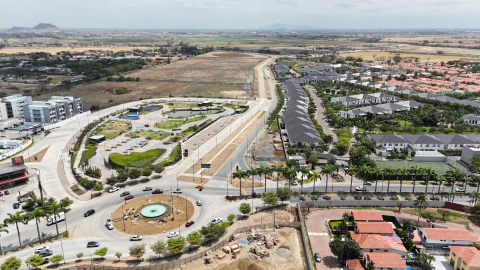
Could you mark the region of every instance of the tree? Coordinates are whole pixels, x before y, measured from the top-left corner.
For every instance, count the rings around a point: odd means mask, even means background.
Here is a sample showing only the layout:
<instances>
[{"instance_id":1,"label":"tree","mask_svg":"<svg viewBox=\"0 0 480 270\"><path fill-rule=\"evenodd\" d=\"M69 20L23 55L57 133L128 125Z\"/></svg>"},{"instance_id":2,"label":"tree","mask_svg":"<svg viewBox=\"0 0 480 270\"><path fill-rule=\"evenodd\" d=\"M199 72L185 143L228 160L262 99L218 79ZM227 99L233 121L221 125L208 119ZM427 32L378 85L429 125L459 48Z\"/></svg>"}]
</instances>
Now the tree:
<instances>
[{"instance_id":1,"label":"tree","mask_svg":"<svg viewBox=\"0 0 480 270\"><path fill-rule=\"evenodd\" d=\"M454 202L454 199L457 194L455 191L451 190L449 194L449 196L453 197L452 198L452 202Z\"/></svg>"},{"instance_id":2,"label":"tree","mask_svg":"<svg viewBox=\"0 0 480 270\"><path fill-rule=\"evenodd\" d=\"M167 245L167 243L163 240L157 240L152 244L150 245L150 249L156 253L156 254L160 254L165 252Z\"/></svg>"},{"instance_id":3,"label":"tree","mask_svg":"<svg viewBox=\"0 0 480 270\"><path fill-rule=\"evenodd\" d=\"M148 178L153 172L154 171L150 168L146 168L142 171L142 175L147 177Z\"/></svg>"},{"instance_id":4,"label":"tree","mask_svg":"<svg viewBox=\"0 0 480 270\"><path fill-rule=\"evenodd\" d=\"M411 233L412 232L414 227L412 221L407 219L408 220L404 220L402 225L402 229L405 231L407 231Z\"/></svg>"},{"instance_id":5,"label":"tree","mask_svg":"<svg viewBox=\"0 0 480 270\"><path fill-rule=\"evenodd\" d=\"M41 244L42 240L40 234L39 228L39 224L42 218L46 216L46 215L42 208L38 207L32 211L26 214L29 216L29 219L34 219L36 222L37 232L39 241Z\"/></svg>"},{"instance_id":6,"label":"tree","mask_svg":"<svg viewBox=\"0 0 480 270\"><path fill-rule=\"evenodd\" d=\"M423 171L426 176L425 184L426 183L425 193L427 193L429 181L431 176L437 175L436 174L436 172L430 167L426 167L428 168L424 168Z\"/></svg>"},{"instance_id":7,"label":"tree","mask_svg":"<svg viewBox=\"0 0 480 270\"><path fill-rule=\"evenodd\" d=\"M415 260L418 265L420 265L423 270L434 270L435 268L436 267L432 266L432 261L435 261L435 257L432 255L424 253L421 253L415 257Z\"/></svg>"},{"instance_id":8,"label":"tree","mask_svg":"<svg viewBox=\"0 0 480 270\"><path fill-rule=\"evenodd\" d=\"M82 258L84 254L81 252L77 254L76 257L80 260Z\"/></svg>"},{"instance_id":9,"label":"tree","mask_svg":"<svg viewBox=\"0 0 480 270\"><path fill-rule=\"evenodd\" d=\"M22 261L22 260L14 256L12 256L5 260L6 261L2 264L1 265L1 269L4 270L16 270L20 269ZM43 263L43 258L42 261Z\"/></svg>"},{"instance_id":10,"label":"tree","mask_svg":"<svg viewBox=\"0 0 480 270\"><path fill-rule=\"evenodd\" d=\"M444 208L439 208L441 209L437 209L437 213L438 213L443 216L442 217L445 221L445 216L449 216L451 212L448 210Z\"/></svg>"},{"instance_id":11,"label":"tree","mask_svg":"<svg viewBox=\"0 0 480 270\"><path fill-rule=\"evenodd\" d=\"M40 255L38 253L27 258L25 261L26 264L31 265L35 267L37 267L41 265L44 261L44 258ZM2 270L4 269L2 264Z\"/></svg>"},{"instance_id":12,"label":"tree","mask_svg":"<svg viewBox=\"0 0 480 270\"><path fill-rule=\"evenodd\" d=\"M99 183L100 184L98 184L93 187L93 191L101 191L105 188L104 187L103 185Z\"/></svg>"},{"instance_id":13,"label":"tree","mask_svg":"<svg viewBox=\"0 0 480 270\"><path fill-rule=\"evenodd\" d=\"M138 179L141 175L141 171L137 169L133 168L135 169L131 169L128 174L129 178L133 180Z\"/></svg>"},{"instance_id":14,"label":"tree","mask_svg":"<svg viewBox=\"0 0 480 270\"><path fill-rule=\"evenodd\" d=\"M107 184L111 186L114 186L118 181L117 177L116 177L112 175L113 176L108 177L106 180Z\"/></svg>"},{"instance_id":15,"label":"tree","mask_svg":"<svg viewBox=\"0 0 480 270\"><path fill-rule=\"evenodd\" d=\"M355 240L351 239L346 239L343 253L343 257L346 259L353 259L358 258L358 257L360 254L360 248L358 244Z\"/></svg>"},{"instance_id":16,"label":"tree","mask_svg":"<svg viewBox=\"0 0 480 270\"><path fill-rule=\"evenodd\" d=\"M94 253L95 254L93 255L102 256L102 258L105 256L108 250L108 248L107 247L103 247L103 248L96 249Z\"/></svg>"},{"instance_id":17,"label":"tree","mask_svg":"<svg viewBox=\"0 0 480 270\"><path fill-rule=\"evenodd\" d=\"M56 255L54 255L54 256L50 258L50 262L53 264L57 264L59 263L64 259L62 255L60 254Z\"/></svg>"},{"instance_id":18,"label":"tree","mask_svg":"<svg viewBox=\"0 0 480 270\"><path fill-rule=\"evenodd\" d=\"M187 238L187 242L194 246L199 245L203 240L203 235L199 232L201 231L195 231L189 234L188 234Z\"/></svg>"},{"instance_id":19,"label":"tree","mask_svg":"<svg viewBox=\"0 0 480 270\"><path fill-rule=\"evenodd\" d=\"M250 213L252 211L251 207L249 203L243 203L239 206L238 210L244 215Z\"/></svg>"},{"instance_id":20,"label":"tree","mask_svg":"<svg viewBox=\"0 0 480 270\"><path fill-rule=\"evenodd\" d=\"M176 254L182 251L185 245L186 240L185 238L181 236L176 236L178 237L175 237L168 239L168 252L169 250L171 254Z\"/></svg>"},{"instance_id":21,"label":"tree","mask_svg":"<svg viewBox=\"0 0 480 270\"><path fill-rule=\"evenodd\" d=\"M320 173L315 171L311 171L309 175L311 177L309 177L313 182L314 183L313 188L313 193L315 193L315 182L319 179L321 179L321 175Z\"/></svg>"},{"instance_id":22,"label":"tree","mask_svg":"<svg viewBox=\"0 0 480 270\"><path fill-rule=\"evenodd\" d=\"M240 186L239 191L240 189L240 196L242 196L242 179L248 177L248 173L247 172L242 170L243 169L239 169L239 170L233 173L233 178L239 178Z\"/></svg>"},{"instance_id":23,"label":"tree","mask_svg":"<svg viewBox=\"0 0 480 270\"><path fill-rule=\"evenodd\" d=\"M0 234L3 232L9 233L8 229L5 228L7 227L3 224L0 224ZM0 255L3 255L3 251L1 246L1 242L0 244Z\"/></svg>"},{"instance_id":24,"label":"tree","mask_svg":"<svg viewBox=\"0 0 480 270\"><path fill-rule=\"evenodd\" d=\"M201 227L200 232L205 238L212 239L218 238L221 234L222 235L225 230L218 224L210 224L207 226L202 226L202 229Z\"/></svg>"},{"instance_id":25,"label":"tree","mask_svg":"<svg viewBox=\"0 0 480 270\"><path fill-rule=\"evenodd\" d=\"M375 265L373 261L369 261L367 265L367 266L366 270L374 270L375 269Z\"/></svg>"},{"instance_id":26,"label":"tree","mask_svg":"<svg viewBox=\"0 0 480 270\"><path fill-rule=\"evenodd\" d=\"M115 255L118 259L122 256L122 253L118 252L116 252Z\"/></svg>"},{"instance_id":27,"label":"tree","mask_svg":"<svg viewBox=\"0 0 480 270\"><path fill-rule=\"evenodd\" d=\"M311 169L314 170L316 165L318 164L318 158L313 156L310 156L307 160L311 166Z\"/></svg>"},{"instance_id":28,"label":"tree","mask_svg":"<svg viewBox=\"0 0 480 270\"><path fill-rule=\"evenodd\" d=\"M270 167L262 166L259 169L259 173L260 175L263 174L265 178L263 179L265 179L264 183L265 187L265 191L263 192L267 192L266 188L267 184L266 185L267 176L271 176L273 171L272 170Z\"/></svg>"},{"instance_id":29,"label":"tree","mask_svg":"<svg viewBox=\"0 0 480 270\"><path fill-rule=\"evenodd\" d=\"M284 201L286 201L290 200L290 199L293 194L292 191L288 188L286 187L282 187L284 188L280 188L277 190L277 194L278 198L282 201L282 205Z\"/></svg>"},{"instance_id":30,"label":"tree","mask_svg":"<svg viewBox=\"0 0 480 270\"><path fill-rule=\"evenodd\" d=\"M47 205L46 206L45 208L47 213L49 217L54 217L59 216L60 213L65 211L64 207L63 207L58 203L54 201L53 202ZM57 236L59 235L58 223L55 223L56 226Z\"/></svg>"},{"instance_id":31,"label":"tree","mask_svg":"<svg viewBox=\"0 0 480 270\"><path fill-rule=\"evenodd\" d=\"M332 253L340 260L343 256L344 247L346 242L341 241L339 238L336 238L328 244L330 248Z\"/></svg>"},{"instance_id":32,"label":"tree","mask_svg":"<svg viewBox=\"0 0 480 270\"><path fill-rule=\"evenodd\" d=\"M262 195L262 200L265 204L272 205L277 205L278 201L278 197L276 193L273 191L267 191L269 192L264 192Z\"/></svg>"},{"instance_id":33,"label":"tree","mask_svg":"<svg viewBox=\"0 0 480 270\"><path fill-rule=\"evenodd\" d=\"M405 207L405 204L401 202L397 202L396 207L398 207L399 211L398 209L399 214L401 212L401 208Z\"/></svg>"},{"instance_id":34,"label":"tree","mask_svg":"<svg viewBox=\"0 0 480 270\"><path fill-rule=\"evenodd\" d=\"M301 192L303 192L303 184L305 176L309 174L310 172L310 170L306 167L301 167L299 170L299 171L302 175L301 184Z\"/></svg>"},{"instance_id":35,"label":"tree","mask_svg":"<svg viewBox=\"0 0 480 270\"><path fill-rule=\"evenodd\" d=\"M333 173L334 169L333 167L329 165L325 165L321 170L321 174L326 176L326 187L325 192L329 191L328 190L328 177ZM332 190L333 192L333 187ZM332 184L333 186L333 183Z\"/></svg>"},{"instance_id":36,"label":"tree","mask_svg":"<svg viewBox=\"0 0 480 270\"><path fill-rule=\"evenodd\" d=\"M426 208L428 205L427 200L426 202L426 197L423 195L418 195L416 199L414 205L418 210L419 211L418 215L417 226L419 222L419 218L421 214L421 210Z\"/></svg>"},{"instance_id":37,"label":"tree","mask_svg":"<svg viewBox=\"0 0 480 270\"><path fill-rule=\"evenodd\" d=\"M18 238L20 246L21 247L22 245L19 228L18 225L19 221L21 223L28 224L28 219L24 214L23 216L21 211L18 211L14 214L8 213L6 214L10 217L6 219L5 218L4 223L5 225L10 224L15 224L16 226Z\"/></svg>"},{"instance_id":38,"label":"tree","mask_svg":"<svg viewBox=\"0 0 480 270\"><path fill-rule=\"evenodd\" d=\"M272 165L271 168L272 168L272 172L276 172L277 174L277 191L278 193L279 183L279 179L280 173L283 173L284 169L285 168L281 165L277 165L279 166Z\"/></svg>"},{"instance_id":39,"label":"tree","mask_svg":"<svg viewBox=\"0 0 480 270\"><path fill-rule=\"evenodd\" d=\"M235 220L236 215L234 214L229 214L227 218L228 221L233 222L234 218Z\"/></svg>"},{"instance_id":40,"label":"tree","mask_svg":"<svg viewBox=\"0 0 480 270\"><path fill-rule=\"evenodd\" d=\"M164 169L164 166L161 164L159 163L152 166L154 172L157 173L162 173Z\"/></svg>"},{"instance_id":41,"label":"tree","mask_svg":"<svg viewBox=\"0 0 480 270\"><path fill-rule=\"evenodd\" d=\"M352 192L353 180L353 175L356 175L358 172L358 166L354 165L350 165L346 170L345 168L345 173L350 175L351 176L350 193Z\"/></svg>"},{"instance_id":42,"label":"tree","mask_svg":"<svg viewBox=\"0 0 480 270\"><path fill-rule=\"evenodd\" d=\"M144 243L138 243L131 245L129 248L129 252L130 256L141 256L145 253L146 249L146 244Z\"/></svg>"}]
</instances>

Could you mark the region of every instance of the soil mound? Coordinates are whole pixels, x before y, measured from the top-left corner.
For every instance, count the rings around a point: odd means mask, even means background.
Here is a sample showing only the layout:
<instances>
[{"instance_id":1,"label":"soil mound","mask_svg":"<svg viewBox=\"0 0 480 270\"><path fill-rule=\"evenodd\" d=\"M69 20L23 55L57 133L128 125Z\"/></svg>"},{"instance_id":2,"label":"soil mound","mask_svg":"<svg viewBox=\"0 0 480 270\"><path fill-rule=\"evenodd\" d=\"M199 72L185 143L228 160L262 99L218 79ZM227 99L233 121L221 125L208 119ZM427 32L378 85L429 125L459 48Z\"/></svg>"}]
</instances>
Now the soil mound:
<instances>
[{"instance_id":1,"label":"soil mound","mask_svg":"<svg viewBox=\"0 0 480 270\"><path fill-rule=\"evenodd\" d=\"M258 265L258 263L249 258L243 258L228 264L222 264L213 269L216 270L230 270L234 269L243 270L267 270L265 267Z\"/></svg>"}]
</instances>

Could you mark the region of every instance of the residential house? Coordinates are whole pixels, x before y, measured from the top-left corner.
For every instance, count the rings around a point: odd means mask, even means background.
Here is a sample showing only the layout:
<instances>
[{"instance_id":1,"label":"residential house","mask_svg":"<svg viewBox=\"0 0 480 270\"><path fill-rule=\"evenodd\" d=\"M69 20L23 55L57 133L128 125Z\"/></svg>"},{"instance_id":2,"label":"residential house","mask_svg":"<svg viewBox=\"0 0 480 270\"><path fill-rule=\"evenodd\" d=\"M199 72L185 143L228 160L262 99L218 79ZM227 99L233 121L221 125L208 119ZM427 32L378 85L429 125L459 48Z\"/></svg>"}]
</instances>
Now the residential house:
<instances>
[{"instance_id":1,"label":"residential house","mask_svg":"<svg viewBox=\"0 0 480 270\"><path fill-rule=\"evenodd\" d=\"M373 261L374 265L374 270L403 270L407 269L407 265L400 255L396 253L387 253L373 252L363 253L364 257L363 260L365 265L368 265L368 262Z\"/></svg>"},{"instance_id":2,"label":"residential house","mask_svg":"<svg viewBox=\"0 0 480 270\"><path fill-rule=\"evenodd\" d=\"M274 67L274 71L279 74L289 74L290 72L290 70L286 65L282 64L275 64Z\"/></svg>"},{"instance_id":3,"label":"residential house","mask_svg":"<svg viewBox=\"0 0 480 270\"><path fill-rule=\"evenodd\" d=\"M352 211L348 211L350 215L356 223L357 222L383 222L383 218L381 212L377 210L350 210Z\"/></svg>"},{"instance_id":4,"label":"residential house","mask_svg":"<svg viewBox=\"0 0 480 270\"><path fill-rule=\"evenodd\" d=\"M331 103L339 103L343 105L345 107L353 105L357 105L374 103L391 102L396 100L396 97L392 95L384 93L385 92L378 92L380 93L364 94L354 95L342 97L335 97L331 99Z\"/></svg>"},{"instance_id":5,"label":"residential house","mask_svg":"<svg viewBox=\"0 0 480 270\"><path fill-rule=\"evenodd\" d=\"M472 114L465 114L463 117L465 123L473 125L480 125L480 115Z\"/></svg>"},{"instance_id":6,"label":"residential house","mask_svg":"<svg viewBox=\"0 0 480 270\"><path fill-rule=\"evenodd\" d=\"M467 230L455 229L433 228L419 228L419 236L421 237L423 245L427 248L442 248L450 246L469 246L470 244L480 240L477 236L473 235Z\"/></svg>"},{"instance_id":7,"label":"residential house","mask_svg":"<svg viewBox=\"0 0 480 270\"><path fill-rule=\"evenodd\" d=\"M436 134L432 135L434 136L441 141L444 142L444 149L462 149L464 145L478 145L479 143L460 134Z\"/></svg>"},{"instance_id":8,"label":"residential house","mask_svg":"<svg viewBox=\"0 0 480 270\"><path fill-rule=\"evenodd\" d=\"M390 222L380 222L355 222L354 231L358 234L377 234L383 236L394 236L395 234L394 229L393 231L393 226Z\"/></svg>"},{"instance_id":9,"label":"residential house","mask_svg":"<svg viewBox=\"0 0 480 270\"><path fill-rule=\"evenodd\" d=\"M376 146L375 149L378 156L381 150L383 156L390 156L391 152L393 149L397 149L399 151L407 147L408 147L408 141L401 136L402 135L392 134L384 134L386 135L378 134L370 134L369 137L374 141Z\"/></svg>"},{"instance_id":10,"label":"residential house","mask_svg":"<svg viewBox=\"0 0 480 270\"><path fill-rule=\"evenodd\" d=\"M342 118L348 119L358 117L365 117L370 112L375 118L379 115L386 114L390 114L399 113L403 111L408 111L417 108L423 104L417 102L411 101L401 101L403 102L391 103L381 104L377 105L362 107L354 109L347 111L340 111L338 115Z\"/></svg>"},{"instance_id":11,"label":"residential house","mask_svg":"<svg viewBox=\"0 0 480 270\"><path fill-rule=\"evenodd\" d=\"M407 251L404 247L401 249L395 249L391 246L389 242L384 239L382 235L376 234L365 235L363 234L353 234L352 239L356 241L360 248L361 255L368 252L391 253L395 253L399 254L403 258L405 258Z\"/></svg>"},{"instance_id":12,"label":"residential house","mask_svg":"<svg viewBox=\"0 0 480 270\"><path fill-rule=\"evenodd\" d=\"M480 251L476 247L470 246L466 247L456 246L449 246L450 250L450 254L449 255L448 260L455 270L476 270L480 269Z\"/></svg>"},{"instance_id":13,"label":"residential house","mask_svg":"<svg viewBox=\"0 0 480 270\"><path fill-rule=\"evenodd\" d=\"M402 134L401 136L409 142L409 147L418 151L436 151L440 149L444 149L444 142L434 137L433 135L429 134Z\"/></svg>"}]
</instances>

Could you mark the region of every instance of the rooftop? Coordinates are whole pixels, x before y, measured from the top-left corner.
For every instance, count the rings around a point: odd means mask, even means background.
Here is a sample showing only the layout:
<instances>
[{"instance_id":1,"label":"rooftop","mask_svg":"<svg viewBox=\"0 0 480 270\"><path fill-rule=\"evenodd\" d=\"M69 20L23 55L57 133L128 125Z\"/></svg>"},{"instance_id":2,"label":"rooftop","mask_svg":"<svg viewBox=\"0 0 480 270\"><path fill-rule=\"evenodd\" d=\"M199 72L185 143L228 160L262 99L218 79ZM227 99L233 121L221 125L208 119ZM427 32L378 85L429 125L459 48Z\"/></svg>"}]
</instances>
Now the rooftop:
<instances>
[{"instance_id":1,"label":"rooftop","mask_svg":"<svg viewBox=\"0 0 480 270\"><path fill-rule=\"evenodd\" d=\"M380 211L376 210L354 210L350 211L350 213L354 218L355 221L382 221L383 223L383 218Z\"/></svg>"},{"instance_id":2,"label":"rooftop","mask_svg":"<svg viewBox=\"0 0 480 270\"><path fill-rule=\"evenodd\" d=\"M454 254L456 256L462 258L462 259L468 266L479 267L480 267L480 252L477 248L469 246L449 246L449 247Z\"/></svg>"},{"instance_id":3,"label":"rooftop","mask_svg":"<svg viewBox=\"0 0 480 270\"><path fill-rule=\"evenodd\" d=\"M382 233L389 233L393 234L395 232L394 231L391 224L387 222L356 222L356 224L358 228L359 233L377 233L381 234Z\"/></svg>"},{"instance_id":4,"label":"rooftop","mask_svg":"<svg viewBox=\"0 0 480 270\"><path fill-rule=\"evenodd\" d=\"M365 252L364 255L366 259L366 261L373 261L375 265L375 268L407 268L406 263L405 263L400 255L396 253L381 253L369 252Z\"/></svg>"},{"instance_id":5,"label":"rooftop","mask_svg":"<svg viewBox=\"0 0 480 270\"><path fill-rule=\"evenodd\" d=\"M471 241L479 241L479 238L477 236L473 235L467 230L455 229L433 228L421 228L419 229L424 230L425 234L426 235L428 239L445 240L450 240Z\"/></svg>"},{"instance_id":6,"label":"rooftop","mask_svg":"<svg viewBox=\"0 0 480 270\"><path fill-rule=\"evenodd\" d=\"M392 248L389 243L382 238L382 236L378 235L371 235L351 234L352 238L357 242L360 248L365 249L374 249L372 248L379 249L390 249Z\"/></svg>"},{"instance_id":7,"label":"rooftop","mask_svg":"<svg viewBox=\"0 0 480 270\"><path fill-rule=\"evenodd\" d=\"M349 270L365 270L365 269L362 264L360 260L358 259L349 259L347 260L346 261L347 265Z\"/></svg>"}]
</instances>

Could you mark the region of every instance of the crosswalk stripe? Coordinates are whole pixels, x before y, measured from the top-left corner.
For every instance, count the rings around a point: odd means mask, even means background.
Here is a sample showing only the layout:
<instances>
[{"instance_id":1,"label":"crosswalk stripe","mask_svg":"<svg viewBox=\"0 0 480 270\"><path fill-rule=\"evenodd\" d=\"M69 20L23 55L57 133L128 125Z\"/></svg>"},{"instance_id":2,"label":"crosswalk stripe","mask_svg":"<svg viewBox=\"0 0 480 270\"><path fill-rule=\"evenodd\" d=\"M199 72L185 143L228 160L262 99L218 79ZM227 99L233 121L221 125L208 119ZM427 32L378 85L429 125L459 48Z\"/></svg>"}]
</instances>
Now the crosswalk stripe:
<instances>
[{"instance_id":1,"label":"crosswalk stripe","mask_svg":"<svg viewBox=\"0 0 480 270\"><path fill-rule=\"evenodd\" d=\"M329 235L326 233L314 233L310 232L307 234L312 235L319 235L317 236L325 235Z\"/></svg>"}]
</instances>

